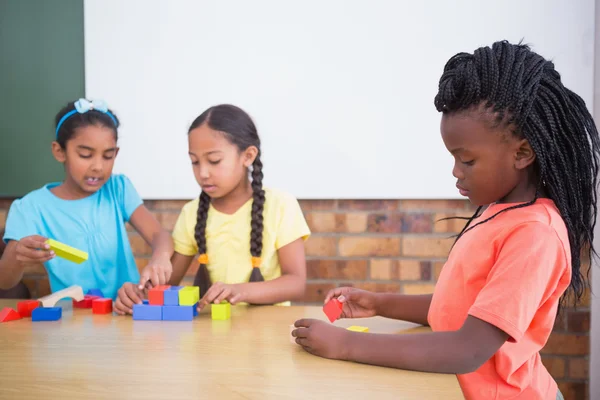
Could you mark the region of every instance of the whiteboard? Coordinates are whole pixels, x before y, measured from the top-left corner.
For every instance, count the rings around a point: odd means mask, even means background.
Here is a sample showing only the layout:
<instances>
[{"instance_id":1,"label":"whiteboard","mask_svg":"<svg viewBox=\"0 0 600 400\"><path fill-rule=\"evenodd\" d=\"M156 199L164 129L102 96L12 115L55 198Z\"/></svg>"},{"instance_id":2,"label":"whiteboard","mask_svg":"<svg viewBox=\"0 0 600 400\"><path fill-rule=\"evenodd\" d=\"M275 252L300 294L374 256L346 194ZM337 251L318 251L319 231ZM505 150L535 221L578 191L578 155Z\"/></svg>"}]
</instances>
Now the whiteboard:
<instances>
[{"instance_id":1,"label":"whiteboard","mask_svg":"<svg viewBox=\"0 0 600 400\"><path fill-rule=\"evenodd\" d=\"M453 161L444 146L439 133L440 115L432 104L446 59L461 51L470 51L503 38L517 43L521 38L546 58L553 59L566 85L580 95L592 110L594 42L594 0L511 0L491 2L476 0L435 1L363 0L307 0L300 2L275 0L163 1L159 0L85 1L85 81L87 98L104 98L121 119L120 152L114 171L127 174L145 199L189 199L199 194L187 154L187 130L192 120L208 107L221 103L232 103L246 110L256 122L263 145L264 183L306 199L364 199L379 198L446 199L459 198L451 172Z\"/></svg>"}]
</instances>

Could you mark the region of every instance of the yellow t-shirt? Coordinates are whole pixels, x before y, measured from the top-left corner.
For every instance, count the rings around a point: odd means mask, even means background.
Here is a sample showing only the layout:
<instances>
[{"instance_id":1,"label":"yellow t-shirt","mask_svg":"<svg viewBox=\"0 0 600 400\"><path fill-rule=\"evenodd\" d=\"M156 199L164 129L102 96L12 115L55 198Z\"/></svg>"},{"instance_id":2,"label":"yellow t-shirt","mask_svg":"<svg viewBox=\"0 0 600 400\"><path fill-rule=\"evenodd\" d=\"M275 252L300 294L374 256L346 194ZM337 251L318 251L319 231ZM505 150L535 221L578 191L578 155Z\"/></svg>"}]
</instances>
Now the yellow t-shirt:
<instances>
[{"instance_id":1,"label":"yellow t-shirt","mask_svg":"<svg viewBox=\"0 0 600 400\"><path fill-rule=\"evenodd\" d=\"M212 282L220 282L231 284L248 282L252 269L250 245L252 198L231 215L220 212L210 205L206 225L206 238L208 261L207 267ZM298 202L293 196L281 191L265 188L265 201L263 213L263 243L261 272L265 280L272 280L281 276L281 269L277 253L278 249L300 238L307 239L310 235L310 231ZM174 250L182 255L191 256L197 255L198 249L195 233L199 200L197 198L184 205L173 230Z\"/></svg>"}]
</instances>

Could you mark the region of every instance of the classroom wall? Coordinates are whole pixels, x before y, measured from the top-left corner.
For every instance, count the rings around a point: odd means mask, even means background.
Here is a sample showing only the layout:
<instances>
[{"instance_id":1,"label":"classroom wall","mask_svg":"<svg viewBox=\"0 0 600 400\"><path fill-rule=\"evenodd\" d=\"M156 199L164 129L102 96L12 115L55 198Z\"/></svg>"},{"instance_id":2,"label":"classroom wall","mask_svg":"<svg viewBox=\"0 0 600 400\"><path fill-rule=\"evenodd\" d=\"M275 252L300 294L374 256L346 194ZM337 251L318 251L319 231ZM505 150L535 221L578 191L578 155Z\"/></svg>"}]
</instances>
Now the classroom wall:
<instances>
[{"instance_id":1,"label":"classroom wall","mask_svg":"<svg viewBox=\"0 0 600 400\"><path fill-rule=\"evenodd\" d=\"M369 290L412 294L432 292L444 262L452 241L449 237L461 229L461 222L456 220L433 223L446 216L466 216L473 211L468 202L461 200L302 200L301 205L313 234L306 244L308 263L308 289L303 303L320 304L326 292L337 285L350 285ZM558 381L566 399L584 399L590 375L588 371L590 344L590 298L588 293L581 307L576 310L568 309L557 321L552 335L542 354L543 360L553 377ZM185 201L146 201L148 206L166 228L171 229ZM36 297L49 293L48 281L42 269L32 269L27 272L25 282ZM130 232L130 238L140 270L148 262L150 250L137 233ZM2 227L10 200L0 200L0 228ZM195 270L191 267L184 283L192 284Z\"/></svg>"}]
</instances>

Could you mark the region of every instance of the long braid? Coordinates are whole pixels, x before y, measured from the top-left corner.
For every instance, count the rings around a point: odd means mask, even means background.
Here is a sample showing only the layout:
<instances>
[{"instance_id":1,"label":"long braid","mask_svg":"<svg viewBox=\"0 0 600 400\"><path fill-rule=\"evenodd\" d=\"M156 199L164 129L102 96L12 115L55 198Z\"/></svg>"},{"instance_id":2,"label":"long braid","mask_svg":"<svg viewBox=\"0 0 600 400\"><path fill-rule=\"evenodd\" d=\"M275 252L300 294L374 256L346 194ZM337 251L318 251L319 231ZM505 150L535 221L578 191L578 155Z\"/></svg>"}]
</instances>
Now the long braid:
<instances>
[{"instance_id":1,"label":"long braid","mask_svg":"<svg viewBox=\"0 0 600 400\"><path fill-rule=\"evenodd\" d=\"M492 46L478 49L472 54L460 53L451 58L445 67L434 102L437 110L446 113L454 113L482 108L495 117L496 123L514 129L514 134L528 141L536 155L534 167L539 180L533 201L509 207L474 225L469 226L480 210L478 209L458 236L456 241L465 233L505 212L534 204L543 188L555 203L567 227L571 251L572 277L570 287L575 305L584 293L586 284L581 273L581 254L588 259L597 254L593 246L594 233L597 211L597 189L600 160L600 141L595 123L582 98L562 85L560 74L554 69L553 63L531 51L529 47L522 44L514 45L502 40Z\"/></svg>"},{"instance_id":2,"label":"long braid","mask_svg":"<svg viewBox=\"0 0 600 400\"><path fill-rule=\"evenodd\" d=\"M250 278L251 282L265 281L260 269L260 265L263 243L263 213L265 201L265 192L262 186L263 175L262 168L263 167L259 152L253 163L252 176L253 204L252 204L250 249L253 262L253 266Z\"/></svg>"},{"instance_id":3,"label":"long braid","mask_svg":"<svg viewBox=\"0 0 600 400\"><path fill-rule=\"evenodd\" d=\"M200 265L194 280L194 285L199 287L201 295L203 295L207 292L211 285L210 276L207 267L207 255L206 232L206 226L210 201L210 197L204 192L202 192L199 198L199 204L197 214L197 220L195 228L195 237L200 255L198 260Z\"/></svg>"}]
</instances>

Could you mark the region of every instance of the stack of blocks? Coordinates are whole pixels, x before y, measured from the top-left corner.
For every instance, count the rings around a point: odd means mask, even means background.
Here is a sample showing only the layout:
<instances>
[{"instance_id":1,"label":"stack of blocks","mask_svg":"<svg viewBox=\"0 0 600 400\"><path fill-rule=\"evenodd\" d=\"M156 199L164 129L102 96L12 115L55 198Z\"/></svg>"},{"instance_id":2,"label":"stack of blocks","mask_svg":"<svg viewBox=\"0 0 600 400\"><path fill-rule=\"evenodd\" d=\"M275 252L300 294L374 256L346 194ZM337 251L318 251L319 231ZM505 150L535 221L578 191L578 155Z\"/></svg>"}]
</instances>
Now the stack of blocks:
<instances>
[{"instance_id":1,"label":"stack of blocks","mask_svg":"<svg viewBox=\"0 0 600 400\"><path fill-rule=\"evenodd\" d=\"M200 298L199 287L195 286L177 286L161 285L151 289L148 294L148 301L141 304L135 304L133 307L133 320L170 321L190 321L197 316L197 306Z\"/></svg>"}]
</instances>

